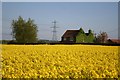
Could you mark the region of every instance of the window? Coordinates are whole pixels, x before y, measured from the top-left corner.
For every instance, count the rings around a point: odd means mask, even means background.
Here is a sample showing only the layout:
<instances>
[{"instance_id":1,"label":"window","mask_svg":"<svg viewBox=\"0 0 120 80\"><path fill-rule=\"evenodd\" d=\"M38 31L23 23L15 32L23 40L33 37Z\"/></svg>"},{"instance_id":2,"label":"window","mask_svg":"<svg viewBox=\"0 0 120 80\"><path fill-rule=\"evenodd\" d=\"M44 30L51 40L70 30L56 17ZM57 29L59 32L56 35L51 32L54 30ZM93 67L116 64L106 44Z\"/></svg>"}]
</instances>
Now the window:
<instances>
[{"instance_id":1,"label":"window","mask_svg":"<svg viewBox=\"0 0 120 80\"><path fill-rule=\"evenodd\" d=\"M63 38L64 41L66 41L66 38Z\"/></svg>"},{"instance_id":2,"label":"window","mask_svg":"<svg viewBox=\"0 0 120 80\"><path fill-rule=\"evenodd\" d=\"M70 37L70 41L73 41L73 37Z\"/></svg>"}]
</instances>

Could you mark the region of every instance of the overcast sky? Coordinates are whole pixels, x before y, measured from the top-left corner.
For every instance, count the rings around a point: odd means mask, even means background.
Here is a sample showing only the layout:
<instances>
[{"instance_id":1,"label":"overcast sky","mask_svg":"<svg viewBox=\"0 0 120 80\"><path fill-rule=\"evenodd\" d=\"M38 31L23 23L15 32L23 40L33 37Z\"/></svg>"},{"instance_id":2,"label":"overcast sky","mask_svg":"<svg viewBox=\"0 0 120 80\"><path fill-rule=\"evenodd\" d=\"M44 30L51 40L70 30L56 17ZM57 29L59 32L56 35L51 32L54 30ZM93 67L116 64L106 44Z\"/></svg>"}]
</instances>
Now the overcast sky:
<instances>
[{"instance_id":1,"label":"overcast sky","mask_svg":"<svg viewBox=\"0 0 120 80\"><path fill-rule=\"evenodd\" d=\"M116 2L120 1L120 0L0 0L3 2Z\"/></svg>"},{"instance_id":2,"label":"overcast sky","mask_svg":"<svg viewBox=\"0 0 120 80\"><path fill-rule=\"evenodd\" d=\"M38 27L39 32L38 33L38 38L41 39L47 39L51 40L52 38L52 29L53 23L52 23L55 19L57 22L57 27L60 27L56 29L58 30L57 35L58 40L60 40L65 31L71 29L78 29L81 27L83 28L86 33L89 29L92 29L94 32L98 34L100 31L104 31L108 33L109 38L118 38L118 2L45 2L47 3L39 2L3 2L2 5L2 31L3 39L12 39L11 32L11 21L18 18L18 16L22 16L26 21L29 18L33 19L37 25Z\"/></svg>"}]
</instances>

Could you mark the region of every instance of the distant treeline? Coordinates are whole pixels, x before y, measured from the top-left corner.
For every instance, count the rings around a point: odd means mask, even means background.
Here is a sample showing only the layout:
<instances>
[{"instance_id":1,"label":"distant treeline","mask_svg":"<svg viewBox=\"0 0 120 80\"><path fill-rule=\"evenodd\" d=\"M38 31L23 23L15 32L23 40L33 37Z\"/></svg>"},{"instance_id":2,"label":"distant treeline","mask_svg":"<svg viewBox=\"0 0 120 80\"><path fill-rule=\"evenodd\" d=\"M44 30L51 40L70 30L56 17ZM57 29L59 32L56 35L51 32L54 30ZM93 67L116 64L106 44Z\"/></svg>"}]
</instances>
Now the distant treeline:
<instances>
[{"instance_id":1,"label":"distant treeline","mask_svg":"<svg viewBox=\"0 0 120 80\"><path fill-rule=\"evenodd\" d=\"M31 42L27 43L21 43L23 42L19 43L15 40L0 40L0 43L3 44L43 44L56 43L60 43L60 41L56 41L46 40L38 40L38 41L34 43L29 43Z\"/></svg>"},{"instance_id":2,"label":"distant treeline","mask_svg":"<svg viewBox=\"0 0 120 80\"><path fill-rule=\"evenodd\" d=\"M120 44L110 43L64 43L60 41L56 41L46 40L39 40L38 42L34 43L17 43L16 41L12 40L1 40L0 43L3 44L9 44L22 45L37 45L41 44L54 45L61 45L59 44L64 45L76 45L74 44L78 45L76 44L83 45L97 45L110 46L120 46Z\"/></svg>"}]
</instances>

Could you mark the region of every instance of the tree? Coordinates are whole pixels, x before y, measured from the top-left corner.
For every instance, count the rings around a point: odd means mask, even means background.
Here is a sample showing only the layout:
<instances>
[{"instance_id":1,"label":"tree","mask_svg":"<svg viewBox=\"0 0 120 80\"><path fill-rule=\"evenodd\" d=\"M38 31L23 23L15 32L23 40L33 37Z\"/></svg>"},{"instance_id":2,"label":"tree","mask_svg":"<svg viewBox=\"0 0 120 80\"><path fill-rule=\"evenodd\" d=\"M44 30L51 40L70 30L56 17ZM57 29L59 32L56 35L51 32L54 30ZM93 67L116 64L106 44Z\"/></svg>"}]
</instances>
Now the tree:
<instances>
[{"instance_id":1,"label":"tree","mask_svg":"<svg viewBox=\"0 0 120 80\"><path fill-rule=\"evenodd\" d=\"M88 34L90 35L86 36L86 42L89 43L93 43L95 39L95 37L93 32L90 28L88 31Z\"/></svg>"},{"instance_id":2,"label":"tree","mask_svg":"<svg viewBox=\"0 0 120 80\"><path fill-rule=\"evenodd\" d=\"M84 30L81 28L79 30L80 33L85 34Z\"/></svg>"},{"instance_id":3,"label":"tree","mask_svg":"<svg viewBox=\"0 0 120 80\"><path fill-rule=\"evenodd\" d=\"M80 28L79 32L76 37L76 43L93 43L95 38L93 34L93 31L92 30L88 30L88 34L87 32L86 34L82 28Z\"/></svg>"},{"instance_id":4,"label":"tree","mask_svg":"<svg viewBox=\"0 0 120 80\"><path fill-rule=\"evenodd\" d=\"M96 41L99 43L106 43L107 41L108 36L106 32L102 32L102 34L100 31L100 35L99 33L97 37L96 36Z\"/></svg>"},{"instance_id":5,"label":"tree","mask_svg":"<svg viewBox=\"0 0 120 80\"><path fill-rule=\"evenodd\" d=\"M85 36L86 36L84 31L81 27L79 30L79 32L76 37L76 43L82 43L80 42L84 43L85 41Z\"/></svg>"},{"instance_id":6,"label":"tree","mask_svg":"<svg viewBox=\"0 0 120 80\"><path fill-rule=\"evenodd\" d=\"M34 20L33 20L29 18L28 21L23 20L23 19L20 15L18 19L19 20L13 20L12 23L12 35L14 39L15 39L17 43L33 43L37 42L37 33L38 29L37 31L37 26L38 25L34 24Z\"/></svg>"}]
</instances>

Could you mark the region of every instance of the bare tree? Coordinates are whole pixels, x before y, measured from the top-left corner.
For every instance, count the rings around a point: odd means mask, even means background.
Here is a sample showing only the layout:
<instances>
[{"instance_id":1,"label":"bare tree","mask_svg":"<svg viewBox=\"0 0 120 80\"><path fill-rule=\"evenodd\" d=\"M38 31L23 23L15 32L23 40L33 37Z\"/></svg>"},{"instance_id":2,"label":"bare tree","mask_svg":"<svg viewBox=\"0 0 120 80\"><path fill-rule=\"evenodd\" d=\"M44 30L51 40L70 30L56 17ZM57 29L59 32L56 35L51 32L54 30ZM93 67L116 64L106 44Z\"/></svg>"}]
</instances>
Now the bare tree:
<instances>
[{"instance_id":1,"label":"bare tree","mask_svg":"<svg viewBox=\"0 0 120 80\"><path fill-rule=\"evenodd\" d=\"M97 42L100 43L106 43L107 41L108 36L106 32L100 32L100 34L98 34L97 38Z\"/></svg>"}]
</instances>

